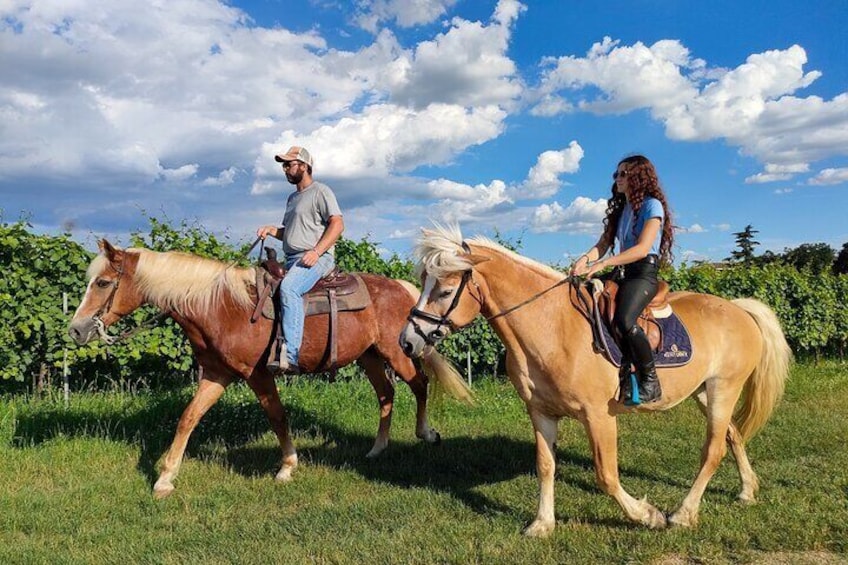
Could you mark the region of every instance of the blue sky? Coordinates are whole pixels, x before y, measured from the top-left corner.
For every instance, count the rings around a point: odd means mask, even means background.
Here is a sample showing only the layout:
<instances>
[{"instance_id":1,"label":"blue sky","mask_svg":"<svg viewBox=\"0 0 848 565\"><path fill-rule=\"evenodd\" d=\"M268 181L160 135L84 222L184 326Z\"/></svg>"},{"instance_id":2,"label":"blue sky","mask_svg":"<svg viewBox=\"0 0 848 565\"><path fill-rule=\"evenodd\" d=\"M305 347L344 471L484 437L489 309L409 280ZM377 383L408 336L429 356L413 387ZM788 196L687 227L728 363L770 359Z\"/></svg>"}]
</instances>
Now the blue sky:
<instances>
[{"instance_id":1,"label":"blue sky","mask_svg":"<svg viewBox=\"0 0 848 565\"><path fill-rule=\"evenodd\" d=\"M173 1L130 3L121 0L3 1L0 5L0 206L3 222L27 217L38 232L55 233L67 228L88 247L101 235L126 244L129 231L146 228L144 213L199 223L236 241L251 241L256 226L280 220L289 187L272 155L292 144L304 144L316 157L315 177L334 188L345 214L348 238L369 237L387 251L406 255L419 228L434 221L459 222L466 235L495 233L524 242L522 253L543 262L566 264L597 239L616 162L636 152L654 160L674 213L677 261L725 258L734 247L733 233L752 223L763 252L823 241L838 250L848 239L848 7L844 0L803 3L779 1L712 2L668 1L607 2L440 0Z\"/></svg>"}]
</instances>

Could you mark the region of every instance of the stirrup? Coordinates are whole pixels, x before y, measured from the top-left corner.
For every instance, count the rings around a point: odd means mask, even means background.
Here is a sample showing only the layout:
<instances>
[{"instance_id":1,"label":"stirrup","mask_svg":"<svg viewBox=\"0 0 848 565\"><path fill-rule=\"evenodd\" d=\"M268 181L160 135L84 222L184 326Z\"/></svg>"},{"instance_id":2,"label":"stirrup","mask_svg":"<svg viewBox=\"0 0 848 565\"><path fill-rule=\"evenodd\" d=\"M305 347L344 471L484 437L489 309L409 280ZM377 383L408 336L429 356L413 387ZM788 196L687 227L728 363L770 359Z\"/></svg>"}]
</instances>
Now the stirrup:
<instances>
[{"instance_id":1,"label":"stirrup","mask_svg":"<svg viewBox=\"0 0 848 565\"><path fill-rule=\"evenodd\" d=\"M624 398L624 406L639 406L641 403L639 384L637 376L635 373L631 372L630 375L630 395Z\"/></svg>"},{"instance_id":2,"label":"stirrup","mask_svg":"<svg viewBox=\"0 0 848 565\"><path fill-rule=\"evenodd\" d=\"M269 354L269 359L266 366L273 376L279 374L288 370L289 366L288 360L286 354L286 343L284 337L277 337L272 344L271 350Z\"/></svg>"}]
</instances>

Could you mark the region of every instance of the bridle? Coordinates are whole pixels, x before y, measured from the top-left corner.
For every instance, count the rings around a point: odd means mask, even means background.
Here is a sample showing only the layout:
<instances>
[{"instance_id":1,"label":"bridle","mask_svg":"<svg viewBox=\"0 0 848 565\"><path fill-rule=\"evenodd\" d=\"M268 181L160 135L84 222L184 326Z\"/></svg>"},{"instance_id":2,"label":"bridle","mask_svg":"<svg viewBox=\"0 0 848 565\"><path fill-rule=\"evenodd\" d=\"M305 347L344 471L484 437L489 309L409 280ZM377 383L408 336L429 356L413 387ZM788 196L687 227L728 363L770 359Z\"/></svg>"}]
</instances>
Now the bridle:
<instances>
[{"instance_id":1,"label":"bridle","mask_svg":"<svg viewBox=\"0 0 848 565\"><path fill-rule=\"evenodd\" d=\"M442 329L447 328L452 332L460 330L467 326L459 326L450 319L450 315L458 306L460 298L469 281L477 287L479 296L470 295L481 305L481 312L483 307L483 298L479 286L473 279L473 268L463 272L462 278L451 303L445 313L440 316L421 310L417 306L412 308L407 319L417 334L422 337L427 345L433 346L448 334ZM569 284L571 290L576 290L579 285L580 277L570 276L559 281L518 304L496 313L484 317L487 322L507 315L536 300L551 291L565 284ZM436 328L429 333L425 333L416 320L421 319L436 325ZM461 245L467 253L471 252L470 248L464 240ZM584 302L585 298L577 291L578 297Z\"/></svg>"},{"instance_id":2,"label":"bridle","mask_svg":"<svg viewBox=\"0 0 848 565\"><path fill-rule=\"evenodd\" d=\"M468 283L472 278L472 270L469 269L463 272L461 281L447 310L440 316L421 310L417 306L412 308L407 319L412 326L415 332L424 339L425 343L431 346L435 346L440 339L444 338L448 334L442 329L446 327L451 331L455 331L462 328L455 324L449 317L457 307L463 292ZM416 320L421 319L431 323L436 324L436 328L429 333L425 333Z\"/></svg>"},{"instance_id":3,"label":"bridle","mask_svg":"<svg viewBox=\"0 0 848 565\"><path fill-rule=\"evenodd\" d=\"M111 345L123 337L121 336L112 336L107 333L105 324L100 316L110 311L120 285L121 280L124 274L124 260L122 259L121 264L116 268L110 260L109 265L118 275L117 279L111 283L113 288L104 302L94 314L91 318L94 323L100 337L107 345Z\"/></svg>"}]
</instances>

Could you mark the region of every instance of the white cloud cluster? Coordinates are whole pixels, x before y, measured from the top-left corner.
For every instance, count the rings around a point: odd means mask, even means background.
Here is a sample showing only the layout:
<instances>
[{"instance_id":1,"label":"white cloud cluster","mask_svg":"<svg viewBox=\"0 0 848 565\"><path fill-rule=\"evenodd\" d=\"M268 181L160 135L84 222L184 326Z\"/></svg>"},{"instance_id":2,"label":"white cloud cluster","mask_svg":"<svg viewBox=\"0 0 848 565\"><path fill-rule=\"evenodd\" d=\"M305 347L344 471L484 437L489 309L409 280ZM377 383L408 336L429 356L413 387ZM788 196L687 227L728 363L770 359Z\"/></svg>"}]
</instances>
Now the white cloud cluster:
<instances>
[{"instance_id":1,"label":"white cloud cluster","mask_svg":"<svg viewBox=\"0 0 848 565\"><path fill-rule=\"evenodd\" d=\"M578 196L565 209L556 201L550 204L544 204L536 208L533 214L531 224L531 230L536 233L557 232L591 234L600 234L608 200L602 198L594 201L589 198Z\"/></svg>"},{"instance_id":2,"label":"white cloud cluster","mask_svg":"<svg viewBox=\"0 0 848 565\"><path fill-rule=\"evenodd\" d=\"M764 173L750 177L748 182L768 182L787 179L809 170L810 163L830 157L848 155L848 94L841 94L828 101L815 96L800 98L792 94L808 86L822 74L818 71L804 72L807 56L802 46L794 45L784 50L773 50L749 56L744 63L733 69L708 69L704 61L693 57L678 40L661 40L648 47L640 42L625 47L608 37L590 49L585 57L568 56L546 60L547 67L535 95L537 102L531 111L538 115L549 115L578 110L600 113L623 113L638 109L648 109L654 118L664 123L668 137L679 140L700 141L722 138L767 165Z\"/></svg>"},{"instance_id":3,"label":"white cloud cluster","mask_svg":"<svg viewBox=\"0 0 848 565\"><path fill-rule=\"evenodd\" d=\"M810 179L809 184L814 185L833 185L848 182L848 168L826 168L821 171L814 177Z\"/></svg>"},{"instance_id":4,"label":"white cloud cluster","mask_svg":"<svg viewBox=\"0 0 848 565\"><path fill-rule=\"evenodd\" d=\"M396 21L398 26L406 28L430 23L446 14L447 10L455 4L457 0L360 0L359 5L360 11L355 17L356 23L365 30L375 33L379 30L379 25L384 22Z\"/></svg>"},{"instance_id":5,"label":"white cloud cluster","mask_svg":"<svg viewBox=\"0 0 848 565\"><path fill-rule=\"evenodd\" d=\"M546 151L539 155L536 163L530 170L527 180L523 185L522 192L525 198L544 198L553 196L559 191L562 182L558 177L564 173L574 173L578 171L580 163L584 155L584 150L576 140L572 140L568 148L558 151Z\"/></svg>"}]
</instances>

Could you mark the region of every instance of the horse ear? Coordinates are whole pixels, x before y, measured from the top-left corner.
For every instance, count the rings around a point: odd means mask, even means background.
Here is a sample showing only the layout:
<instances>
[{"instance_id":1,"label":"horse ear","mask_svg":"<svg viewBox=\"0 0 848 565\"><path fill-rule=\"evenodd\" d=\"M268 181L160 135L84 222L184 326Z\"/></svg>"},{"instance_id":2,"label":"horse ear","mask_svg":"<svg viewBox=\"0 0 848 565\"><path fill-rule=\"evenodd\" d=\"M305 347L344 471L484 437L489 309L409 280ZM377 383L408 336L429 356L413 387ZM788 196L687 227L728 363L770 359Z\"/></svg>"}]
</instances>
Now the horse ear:
<instances>
[{"instance_id":1,"label":"horse ear","mask_svg":"<svg viewBox=\"0 0 848 565\"><path fill-rule=\"evenodd\" d=\"M472 253L467 254L463 257L468 260L472 265L476 265L490 260L492 259L489 257Z\"/></svg>"},{"instance_id":2,"label":"horse ear","mask_svg":"<svg viewBox=\"0 0 848 565\"><path fill-rule=\"evenodd\" d=\"M118 250L109 242L105 238L98 241L98 247L100 251L110 262L114 262L118 255Z\"/></svg>"}]
</instances>

